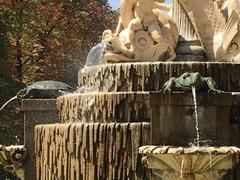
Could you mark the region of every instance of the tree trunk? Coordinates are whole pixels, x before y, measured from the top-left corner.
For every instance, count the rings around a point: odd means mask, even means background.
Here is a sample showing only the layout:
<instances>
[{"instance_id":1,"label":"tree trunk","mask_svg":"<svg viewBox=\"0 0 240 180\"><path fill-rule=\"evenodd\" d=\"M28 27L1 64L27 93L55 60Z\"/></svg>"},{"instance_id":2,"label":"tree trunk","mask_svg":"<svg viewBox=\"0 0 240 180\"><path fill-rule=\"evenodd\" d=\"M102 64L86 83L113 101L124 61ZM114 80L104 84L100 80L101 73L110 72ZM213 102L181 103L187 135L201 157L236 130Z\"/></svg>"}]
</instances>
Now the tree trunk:
<instances>
[{"instance_id":1,"label":"tree trunk","mask_svg":"<svg viewBox=\"0 0 240 180\"><path fill-rule=\"evenodd\" d=\"M16 54L15 65L16 77L17 81L22 82L22 74L23 76L22 71L23 67L22 58L22 54L21 43L19 39L18 39L16 43Z\"/></svg>"}]
</instances>

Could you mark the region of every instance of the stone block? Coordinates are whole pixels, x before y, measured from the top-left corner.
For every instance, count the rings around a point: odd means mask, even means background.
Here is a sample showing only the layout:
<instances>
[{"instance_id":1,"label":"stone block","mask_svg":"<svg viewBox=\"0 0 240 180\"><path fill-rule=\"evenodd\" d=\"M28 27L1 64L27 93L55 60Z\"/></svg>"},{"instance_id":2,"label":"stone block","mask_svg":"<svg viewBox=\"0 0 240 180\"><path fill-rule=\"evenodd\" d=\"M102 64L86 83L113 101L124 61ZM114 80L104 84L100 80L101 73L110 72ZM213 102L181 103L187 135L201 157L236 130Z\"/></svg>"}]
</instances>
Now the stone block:
<instances>
[{"instance_id":1,"label":"stone block","mask_svg":"<svg viewBox=\"0 0 240 180\"><path fill-rule=\"evenodd\" d=\"M196 130L195 113L193 98L191 93L174 93L170 94L156 93L150 93L150 104L152 111L152 137L154 145L166 145L183 146L187 146L191 143L193 143L197 136ZM221 145L221 146L230 144L229 134L230 124L230 113L232 102L232 95L228 93L213 95L205 93L197 93L197 109L199 129L200 137L200 141L204 142L209 145Z\"/></svg>"},{"instance_id":2,"label":"stone block","mask_svg":"<svg viewBox=\"0 0 240 180\"><path fill-rule=\"evenodd\" d=\"M22 109L24 112L24 144L26 148L27 152L27 160L24 167L25 171L25 179L28 180L35 180L36 175L35 154L34 130L34 129L36 125L54 123L58 122L58 115L56 105L56 100L54 99L24 99L22 102Z\"/></svg>"}]
</instances>

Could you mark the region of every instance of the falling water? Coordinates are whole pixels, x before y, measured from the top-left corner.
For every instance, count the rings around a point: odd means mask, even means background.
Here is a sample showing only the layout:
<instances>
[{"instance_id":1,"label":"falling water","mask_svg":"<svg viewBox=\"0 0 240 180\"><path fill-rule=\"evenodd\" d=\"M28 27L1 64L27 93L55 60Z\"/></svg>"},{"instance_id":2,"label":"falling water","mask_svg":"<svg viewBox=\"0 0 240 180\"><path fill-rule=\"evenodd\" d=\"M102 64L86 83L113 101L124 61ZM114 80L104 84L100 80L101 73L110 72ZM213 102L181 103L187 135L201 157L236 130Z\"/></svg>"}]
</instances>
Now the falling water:
<instances>
[{"instance_id":1,"label":"falling water","mask_svg":"<svg viewBox=\"0 0 240 180\"><path fill-rule=\"evenodd\" d=\"M104 52L106 48L107 44L103 42L99 43L90 50L87 56L85 65L81 70L79 75L82 74L88 74L87 71L89 67L93 66L97 66L97 67L94 71L92 68L91 72L95 74L94 75L93 77L95 77L94 80L94 82L96 78L97 79L99 73L101 68L100 68L99 64L100 65L104 64ZM97 88L93 88L90 86L86 85L78 88L77 92L81 93L84 92L89 92L98 91Z\"/></svg>"},{"instance_id":2,"label":"falling water","mask_svg":"<svg viewBox=\"0 0 240 180\"><path fill-rule=\"evenodd\" d=\"M184 157L182 157L181 165L180 174L180 178L183 178L183 174L184 162Z\"/></svg>"},{"instance_id":3,"label":"falling water","mask_svg":"<svg viewBox=\"0 0 240 180\"><path fill-rule=\"evenodd\" d=\"M197 108L196 92L196 89L193 85L192 87L192 91L194 103L195 115L195 119L196 127L195 125L196 130L196 134L197 138L196 139L197 147L199 147L200 136L199 129L198 113Z\"/></svg>"},{"instance_id":4,"label":"falling water","mask_svg":"<svg viewBox=\"0 0 240 180\"><path fill-rule=\"evenodd\" d=\"M100 43L98 44L92 48L87 56L85 67L95 66L96 65L100 65L104 63L104 59L103 54L106 47L106 43Z\"/></svg>"},{"instance_id":5,"label":"falling water","mask_svg":"<svg viewBox=\"0 0 240 180\"><path fill-rule=\"evenodd\" d=\"M209 166L210 164L211 174L212 178L213 178L212 165L212 153L213 152L209 151L210 159L209 157L210 162Z\"/></svg>"},{"instance_id":6,"label":"falling water","mask_svg":"<svg viewBox=\"0 0 240 180\"><path fill-rule=\"evenodd\" d=\"M11 102L16 99L17 99L17 96L14 96L14 97L7 101L0 109L1 112L10 102Z\"/></svg>"}]
</instances>

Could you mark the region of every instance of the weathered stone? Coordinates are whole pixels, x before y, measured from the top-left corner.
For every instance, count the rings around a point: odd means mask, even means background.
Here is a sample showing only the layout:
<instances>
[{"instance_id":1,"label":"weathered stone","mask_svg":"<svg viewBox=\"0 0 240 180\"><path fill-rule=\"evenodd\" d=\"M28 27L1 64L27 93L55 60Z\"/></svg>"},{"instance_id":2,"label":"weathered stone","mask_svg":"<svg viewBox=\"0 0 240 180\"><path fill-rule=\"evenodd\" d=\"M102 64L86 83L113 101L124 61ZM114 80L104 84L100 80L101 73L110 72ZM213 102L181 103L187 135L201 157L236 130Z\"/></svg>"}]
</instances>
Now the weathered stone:
<instances>
[{"instance_id":1,"label":"weathered stone","mask_svg":"<svg viewBox=\"0 0 240 180\"><path fill-rule=\"evenodd\" d=\"M101 123L118 122L149 122L150 120L149 93L145 92L122 92L116 93L82 93L69 94L58 98L57 101L60 119L62 123L71 122L97 122Z\"/></svg>"},{"instance_id":2,"label":"weathered stone","mask_svg":"<svg viewBox=\"0 0 240 180\"><path fill-rule=\"evenodd\" d=\"M103 123L74 123L70 124L63 124L41 125L36 127L35 132L35 136L36 144L35 148L36 154L37 180L44 179L52 180L59 179L99 179L140 179L144 177L138 177L138 172L141 168L141 163L138 154L138 149L139 147L150 143L150 123L128 123L124 124L112 123L107 124ZM142 171L140 175L144 174Z\"/></svg>"},{"instance_id":3,"label":"weathered stone","mask_svg":"<svg viewBox=\"0 0 240 180\"><path fill-rule=\"evenodd\" d=\"M27 153L27 160L25 164L24 163L25 175L25 179L28 180L35 180L36 178L35 154L34 130L35 126L41 124L45 124L54 123L58 122L58 117L56 105L56 99L46 100L27 99L22 101L22 109L24 112L24 143Z\"/></svg>"},{"instance_id":4,"label":"weathered stone","mask_svg":"<svg viewBox=\"0 0 240 180\"><path fill-rule=\"evenodd\" d=\"M24 146L0 146L0 165L3 166L4 170L11 173L21 179L24 179L24 173L23 164L25 163L26 159L26 150Z\"/></svg>"},{"instance_id":5,"label":"weathered stone","mask_svg":"<svg viewBox=\"0 0 240 180\"><path fill-rule=\"evenodd\" d=\"M195 114L193 99L192 94L184 93L173 93L169 94L159 93L150 93L150 104L152 111L152 136L153 144L158 145L172 145L187 146L191 143L193 143L196 138L196 133ZM230 125L230 113L232 102L232 95L228 93L213 95L205 93L197 93L197 110L199 123L200 141L207 144L218 145L230 145L229 133Z\"/></svg>"},{"instance_id":6,"label":"weathered stone","mask_svg":"<svg viewBox=\"0 0 240 180\"><path fill-rule=\"evenodd\" d=\"M224 63L202 62L173 62L169 63L157 62L145 62L141 63L129 63L109 64L98 66L89 67L84 69L79 72L79 86L86 90L88 92L101 92L144 91L159 91L167 80L168 80L172 77L177 77L181 75L186 72L199 72L203 76L212 77L216 82L221 90L226 91L240 91L240 63Z\"/></svg>"},{"instance_id":7,"label":"weathered stone","mask_svg":"<svg viewBox=\"0 0 240 180\"><path fill-rule=\"evenodd\" d=\"M207 0L198 1L186 0L173 0L173 17L178 27L180 34L187 40L200 40L203 47L206 53L211 60L218 61L239 61L239 47L240 43L239 38L240 35L238 27L239 21L239 10L238 10L240 6L238 0L217 1Z\"/></svg>"},{"instance_id":8,"label":"weathered stone","mask_svg":"<svg viewBox=\"0 0 240 180\"><path fill-rule=\"evenodd\" d=\"M165 151L166 147L154 147L149 146L147 147L140 147L139 152L143 157L143 161L146 167L151 170L150 179L178 180L182 179L185 180L193 179L198 180L206 179L217 180L223 179L223 176L238 163L239 160L238 157L240 153L240 149L236 147L191 147L187 148L177 147L168 147L167 151Z\"/></svg>"},{"instance_id":9,"label":"weathered stone","mask_svg":"<svg viewBox=\"0 0 240 180\"><path fill-rule=\"evenodd\" d=\"M143 1L127 0L121 0L120 11L120 16L118 26L115 34L110 30L103 31L102 41L107 43L112 48L106 49L105 56L105 60L108 62L123 62L150 61L160 61L173 60L176 56L174 49L176 47L179 35L177 27L175 23L171 17L163 13L162 13L161 9L170 10L172 7L162 3L159 3L164 1L149 0L148 2Z\"/></svg>"}]
</instances>

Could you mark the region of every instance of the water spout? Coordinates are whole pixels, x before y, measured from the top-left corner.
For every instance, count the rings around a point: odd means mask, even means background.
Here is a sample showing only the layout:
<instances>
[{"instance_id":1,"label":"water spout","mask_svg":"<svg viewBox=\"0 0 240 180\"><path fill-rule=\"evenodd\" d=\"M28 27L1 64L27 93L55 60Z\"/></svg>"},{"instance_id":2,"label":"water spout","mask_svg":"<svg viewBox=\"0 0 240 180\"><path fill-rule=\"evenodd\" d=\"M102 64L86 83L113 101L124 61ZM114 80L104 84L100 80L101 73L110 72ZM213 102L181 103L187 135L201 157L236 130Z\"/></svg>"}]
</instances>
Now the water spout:
<instances>
[{"instance_id":1,"label":"water spout","mask_svg":"<svg viewBox=\"0 0 240 180\"><path fill-rule=\"evenodd\" d=\"M14 97L7 101L0 109L1 112L9 103L18 98L19 97L15 96Z\"/></svg>"},{"instance_id":2,"label":"water spout","mask_svg":"<svg viewBox=\"0 0 240 180\"><path fill-rule=\"evenodd\" d=\"M92 48L87 56L85 67L95 66L96 65L100 65L104 63L104 59L103 54L106 47L106 43L102 43L104 42L98 44Z\"/></svg>"},{"instance_id":3,"label":"water spout","mask_svg":"<svg viewBox=\"0 0 240 180\"><path fill-rule=\"evenodd\" d=\"M197 106L196 93L196 89L193 85L192 87L192 91L194 104L195 114L195 119L196 127L195 125L196 130L196 134L197 138L196 136L196 142L198 148L200 145L200 137L199 126L198 115Z\"/></svg>"}]
</instances>

